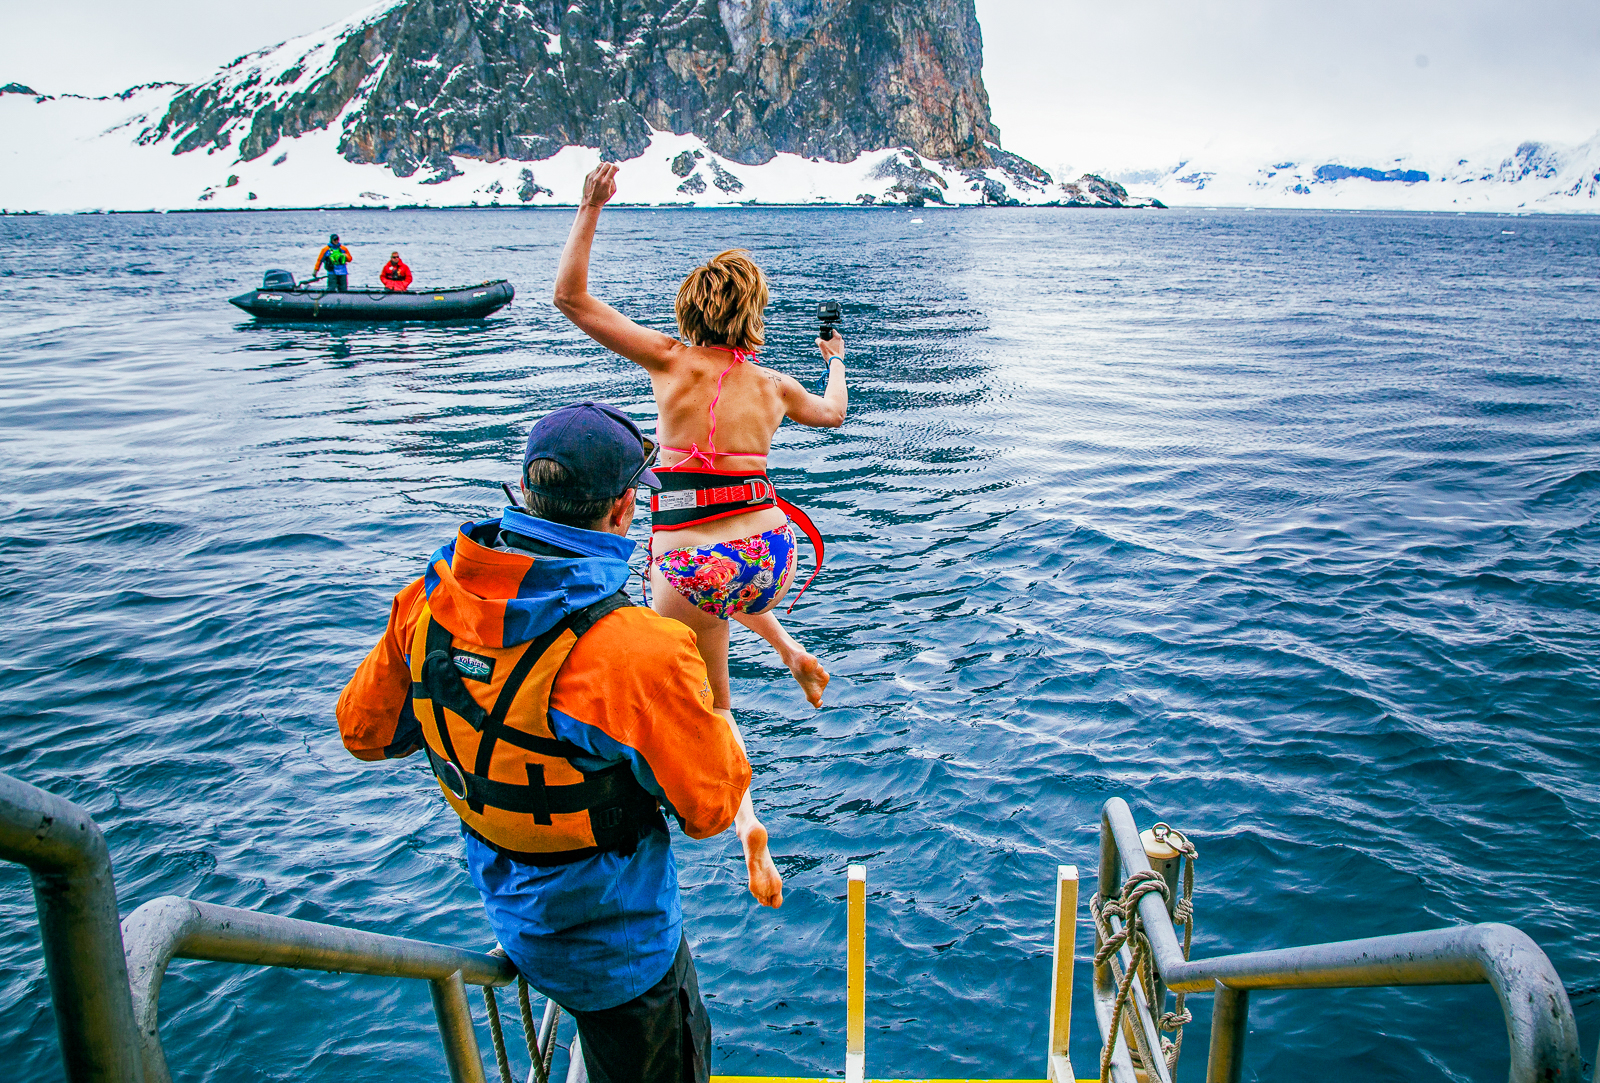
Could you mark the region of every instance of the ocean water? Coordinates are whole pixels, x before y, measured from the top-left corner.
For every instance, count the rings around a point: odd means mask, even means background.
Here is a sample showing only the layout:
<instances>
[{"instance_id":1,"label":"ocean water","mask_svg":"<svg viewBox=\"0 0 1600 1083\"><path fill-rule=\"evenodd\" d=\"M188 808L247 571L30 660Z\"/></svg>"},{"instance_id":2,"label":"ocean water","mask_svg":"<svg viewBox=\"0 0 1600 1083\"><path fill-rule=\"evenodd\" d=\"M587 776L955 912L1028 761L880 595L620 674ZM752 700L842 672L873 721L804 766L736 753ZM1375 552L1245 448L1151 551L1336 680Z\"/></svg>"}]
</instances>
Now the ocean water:
<instances>
[{"instance_id":1,"label":"ocean water","mask_svg":"<svg viewBox=\"0 0 1600 1083\"><path fill-rule=\"evenodd\" d=\"M869 866L868 1075L1034 1077L1042 1075L1055 865L1096 866L1098 808L1112 795L1191 833L1200 850L1197 955L1494 920L1515 923L1544 946L1572 993L1586 1058L1600 1036L1600 735L1596 698L1600 611L1600 219L1358 214L821 210L607 211L593 289L637 318L668 330L675 281L699 259L734 244L751 248L773 279L768 361L809 383L822 373L807 314L818 299L843 302L852 403L842 430L780 432L774 477L828 535L828 566L787 622L835 673L826 709L813 712L759 640L736 633L733 686L788 897L775 913L747 896L736 838L677 842L688 924L715 1030L717 1072L836 1075L843 1069L845 865ZM528 424L559 403L597 397L653 419L644 374L578 336L546 302L569 213L479 211L0 218L0 659L7 712L0 769L86 805L108 833L124 912L165 893L470 946L490 943L450 814L418 760L362 765L342 751L331 714L335 695L383 627L390 600L462 521L496 512ZM423 984L180 961L162 988L163 1039L178 1081L442 1079L444 1073ZM1248 1078L1503 1080L1506 1044L1494 993L1479 987L1256 995L1246 1053ZM305 268L330 228L352 245L361 282L398 246L425 285L509 277L519 299L491 320L451 326L270 326L224 304L269 267ZM0 1052L18 1079L61 1078L26 874L0 866ZM1086 908L1080 918L1073 1057L1082 1076L1096 1064ZM1195 997L1181 1080L1202 1079L1211 998Z\"/></svg>"}]
</instances>

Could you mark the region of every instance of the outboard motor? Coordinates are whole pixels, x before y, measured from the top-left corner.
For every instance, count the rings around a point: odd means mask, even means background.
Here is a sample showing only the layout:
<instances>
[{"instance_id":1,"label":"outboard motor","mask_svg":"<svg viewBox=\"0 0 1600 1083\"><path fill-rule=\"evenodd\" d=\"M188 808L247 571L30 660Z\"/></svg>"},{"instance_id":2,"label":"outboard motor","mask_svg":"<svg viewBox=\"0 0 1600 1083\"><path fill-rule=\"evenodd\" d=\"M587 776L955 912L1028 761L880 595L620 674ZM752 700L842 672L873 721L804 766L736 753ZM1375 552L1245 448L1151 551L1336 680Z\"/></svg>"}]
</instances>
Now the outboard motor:
<instances>
[{"instance_id":1,"label":"outboard motor","mask_svg":"<svg viewBox=\"0 0 1600 1083\"><path fill-rule=\"evenodd\" d=\"M279 269L273 269L265 272L261 289L277 291L291 291L295 289L297 284L295 276L291 271Z\"/></svg>"}]
</instances>

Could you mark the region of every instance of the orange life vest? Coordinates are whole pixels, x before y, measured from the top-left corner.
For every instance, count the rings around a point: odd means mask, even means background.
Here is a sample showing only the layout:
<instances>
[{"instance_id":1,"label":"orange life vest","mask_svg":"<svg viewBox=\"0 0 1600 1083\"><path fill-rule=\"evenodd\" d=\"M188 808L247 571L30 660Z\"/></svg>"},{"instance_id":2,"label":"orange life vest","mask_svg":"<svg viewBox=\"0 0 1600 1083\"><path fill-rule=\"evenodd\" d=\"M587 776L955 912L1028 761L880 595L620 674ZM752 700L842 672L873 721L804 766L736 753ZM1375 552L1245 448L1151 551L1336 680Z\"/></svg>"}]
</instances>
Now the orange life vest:
<instances>
[{"instance_id":1,"label":"orange life vest","mask_svg":"<svg viewBox=\"0 0 1600 1083\"><path fill-rule=\"evenodd\" d=\"M641 787L626 760L597 772L584 772L570 761L594 754L554 736L549 724L552 685L579 637L609 612L631 604L620 591L570 615L533 640L507 649L461 644L434 619L426 603L416 628L410 657L413 709L422 728L427 756L447 801L473 835L505 855L530 864L561 865L602 852L633 853L642 832L662 820L656 799Z\"/></svg>"}]
</instances>

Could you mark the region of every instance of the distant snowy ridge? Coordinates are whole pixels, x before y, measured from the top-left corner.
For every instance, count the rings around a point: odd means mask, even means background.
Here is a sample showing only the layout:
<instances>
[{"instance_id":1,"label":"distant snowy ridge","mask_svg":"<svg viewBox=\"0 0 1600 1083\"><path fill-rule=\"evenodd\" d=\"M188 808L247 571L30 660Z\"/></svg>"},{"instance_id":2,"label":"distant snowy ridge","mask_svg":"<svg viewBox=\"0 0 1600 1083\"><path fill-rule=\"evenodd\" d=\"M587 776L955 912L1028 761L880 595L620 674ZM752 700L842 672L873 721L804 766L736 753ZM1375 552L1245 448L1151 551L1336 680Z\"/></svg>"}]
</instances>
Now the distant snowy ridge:
<instances>
[{"instance_id":1,"label":"distant snowy ridge","mask_svg":"<svg viewBox=\"0 0 1600 1083\"><path fill-rule=\"evenodd\" d=\"M384 0L326 29L245 55L193 85L155 84L102 100L44 94L16 84L0 90L0 209L44 211L381 206L530 206L577 203L584 174L600 159L623 161L618 200L634 204L1157 205L1095 175L1060 184L1032 163L1001 149L981 77L983 47L972 0L676 0L671 4L619 5L609 0Z\"/></svg>"},{"instance_id":2,"label":"distant snowy ridge","mask_svg":"<svg viewBox=\"0 0 1600 1083\"><path fill-rule=\"evenodd\" d=\"M1512 148L1486 150L1464 158L1409 156L1376 162L1337 157L1287 157L1267 165L1200 158L1186 160L1163 172L1124 175L1120 178L1133 191L1175 206L1246 206L1284 208L1322 208L1516 212L1600 212L1600 138L1600 134L1575 147L1529 141Z\"/></svg>"},{"instance_id":3,"label":"distant snowy ridge","mask_svg":"<svg viewBox=\"0 0 1600 1083\"><path fill-rule=\"evenodd\" d=\"M170 140L150 137L175 95L193 88L156 84L105 98L0 92L0 210L53 212L341 207L576 205L585 175L602 157L596 148L567 145L541 161L504 158L494 161L454 156L402 177L383 164L352 162L339 152L340 123L277 140L268 153L246 161L233 148L195 147L173 154ZM1152 206L1156 200L1128 195L1122 186L1092 175L1062 184L1024 160L989 144L992 166L965 166L927 158L906 147L869 151L847 162L833 162L781 152L762 165L746 165L717 154L696 135L651 131L641 153L622 162L617 203L644 205L990 205ZM229 68L245 84L260 70L239 62Z\"/></svg>"}]
</instances>

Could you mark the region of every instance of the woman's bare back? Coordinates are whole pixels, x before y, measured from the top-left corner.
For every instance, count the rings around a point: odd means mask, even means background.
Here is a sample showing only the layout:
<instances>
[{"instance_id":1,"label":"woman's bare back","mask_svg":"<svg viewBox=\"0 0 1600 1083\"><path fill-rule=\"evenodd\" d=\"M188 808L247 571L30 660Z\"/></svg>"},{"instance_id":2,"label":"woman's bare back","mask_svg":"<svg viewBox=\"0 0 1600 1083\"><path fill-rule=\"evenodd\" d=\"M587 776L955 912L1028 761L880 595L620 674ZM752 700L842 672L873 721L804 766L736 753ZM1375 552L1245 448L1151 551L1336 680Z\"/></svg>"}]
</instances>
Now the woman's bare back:
<instances>
[{"instance_id":1,"label":"woman's bare back","mask_svg":"<svg viewBox=\"0 0 1600 1083\"><path fill-rule=\"evenodd\" d=\"M651 374L659 414L658 439L664 448L693 449L719 457L715 469L744 469L753 464L737 461L725 467L720 459L740 460L765 457L769 452L772 438L786 414L780 374L756 363L750 354L741 355L751 360L739 360L733 352L709 347L686 347L667 369ZM664 461L668 466L685 458L685 454L664 451Z\"/></svg>"},{"instance_id":2,"label":"woman's bare back","mask_svg":"<svg viewBox=\"0 0 1600 1083\"><path fill-rule=\"evenodd\" d=\"M748 360L739 360L732 351L705 347L685 347L667 368L650 374L658 410L657 438L662 447L662 465L674 466L692 459L689 469L765 472L771 442L786 413L781 374ZM702 545L735 539L783 526L786 516L777 508L770 507L673 531L673 545Z\"/></svg>"}]
</instances>

